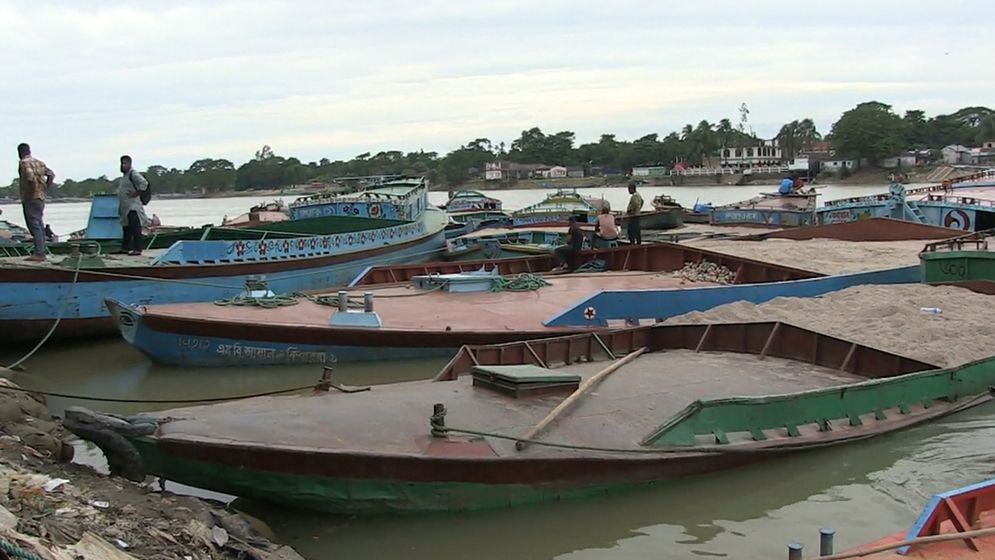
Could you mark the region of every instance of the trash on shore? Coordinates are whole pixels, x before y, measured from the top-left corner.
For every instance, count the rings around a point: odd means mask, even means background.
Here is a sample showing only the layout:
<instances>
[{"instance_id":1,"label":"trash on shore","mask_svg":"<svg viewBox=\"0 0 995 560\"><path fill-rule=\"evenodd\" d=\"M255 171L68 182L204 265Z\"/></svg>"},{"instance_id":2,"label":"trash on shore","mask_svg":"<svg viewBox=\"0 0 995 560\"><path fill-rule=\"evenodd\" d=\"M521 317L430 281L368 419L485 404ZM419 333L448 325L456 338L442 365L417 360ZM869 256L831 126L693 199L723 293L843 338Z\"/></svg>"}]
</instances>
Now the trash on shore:
<instances>
[{"instance_id":1,"label":"trash on shore","mask_svg":"<svg viewBox=\"0 0 995 560\"><path fill-rule=\"evenodd\" d=\"M0 378L0 548L16 547L43 560L80 560L176 559L207 560L221 559L302 560L291 548L271 543L242 516L195 497L153 492L143 485L102 475L83 465L67 463L73 455L66 433L58 421L50 418L43 398L20 391L10 381Z\"/></svg>"}]
</instances>

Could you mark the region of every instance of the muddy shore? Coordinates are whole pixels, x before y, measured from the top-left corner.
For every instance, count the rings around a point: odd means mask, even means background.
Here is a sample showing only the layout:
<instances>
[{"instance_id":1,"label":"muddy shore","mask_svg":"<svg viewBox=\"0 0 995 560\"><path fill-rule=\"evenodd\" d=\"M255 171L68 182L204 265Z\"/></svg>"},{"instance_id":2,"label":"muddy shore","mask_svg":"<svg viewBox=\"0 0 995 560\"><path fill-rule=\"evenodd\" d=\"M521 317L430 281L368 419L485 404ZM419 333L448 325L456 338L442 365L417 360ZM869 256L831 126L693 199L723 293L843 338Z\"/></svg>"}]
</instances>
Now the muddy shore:
<instances>
[{"instance_id":1,"label":"muddy shore","mask_svg":"<svg viewBox=\"0 0 995 560\"><path fill-rule=\"evenodd\" d=\"M139 484L103 475L87 466L69 462L73 455L73 438L49 412L43 397L24 392L11 382L0 376L0 546L14 545L45 560L125 560L130 558L212 560L218 559L303 560L293 549L271 542L272 534L260 521L227 509L221 504L156 490L151 483Z\"/></svg>"}]
</instances>

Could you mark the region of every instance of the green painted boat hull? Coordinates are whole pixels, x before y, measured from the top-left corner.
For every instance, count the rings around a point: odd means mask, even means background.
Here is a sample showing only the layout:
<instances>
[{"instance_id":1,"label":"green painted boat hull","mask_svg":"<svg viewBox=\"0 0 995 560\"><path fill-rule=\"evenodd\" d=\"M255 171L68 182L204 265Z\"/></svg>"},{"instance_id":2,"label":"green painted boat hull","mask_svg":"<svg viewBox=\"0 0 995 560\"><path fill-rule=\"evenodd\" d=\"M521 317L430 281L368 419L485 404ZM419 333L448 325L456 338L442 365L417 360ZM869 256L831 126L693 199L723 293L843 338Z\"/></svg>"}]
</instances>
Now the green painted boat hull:
<instances>
[{"instance_id":1,"label":"green painted boat hull","mask_svg":"<svg viewBox=\"0 0 995 560\"><path fill-rule=\"evenodd\" d=\"M920 259L923 282L930 284L941 284L980 281L995 281L995 252L969 250L967 251L948 251L926 252L920 254Z\"/></svg>"},{"instance_id":2,"label":"green painted boat hull","mask_svg":"<svg viewBox=\"0 0 995 560\"><path fill-rule=\"evenodd\" d=\"M311 475L288 474L244 467L236 467L215 463L170 456L148 439L133 439L132 443L141 455L147 472L165 479L217 492L321 512L357 515L410 514L485 510L624 492L665 482L661 480L651 482L607 484L583 486L544 484L491 484L456 482L409 482L393 480L336 478Z\"/></svg>"}]
</instances>

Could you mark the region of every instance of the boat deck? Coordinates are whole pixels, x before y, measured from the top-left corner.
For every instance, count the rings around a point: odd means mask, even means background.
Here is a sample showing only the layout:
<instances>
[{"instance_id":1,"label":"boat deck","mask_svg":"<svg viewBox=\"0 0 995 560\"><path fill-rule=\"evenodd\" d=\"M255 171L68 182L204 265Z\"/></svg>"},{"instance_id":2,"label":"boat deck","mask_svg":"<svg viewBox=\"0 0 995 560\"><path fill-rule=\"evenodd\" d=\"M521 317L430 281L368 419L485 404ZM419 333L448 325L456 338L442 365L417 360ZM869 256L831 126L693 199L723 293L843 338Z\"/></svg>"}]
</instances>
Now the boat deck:
<instances>
[{"instance_id":1,"label":"boat deck","mask_svg":"<svg viewBox=\"0 0 995 560\"><path fill-rule=\"evenodd\" d=\"M143 251L142 255L134 256L123 254L102 254L98 256L104 264L104 268L126 268L150 266L153 259L166 251L165 249L152 249ZM74 266L60 264L69 257L65 255L50 255L45 262L35 262L27 260L24 256L9 256L0 257L0 267L21 267L48 268L62 270L73 270ZM83 269L89 268L84 260Z\"/></svg>"},{"instance_id":2,"label":"boat deck","mask_svg":"<svg viewBox=\"0 0 995 560\"><path fill-rule=\"evenodd\" d=\"M300 396L259 398L217 405L165 411L157 415L173 419L160 426L160 440L209 441L321 451L355 451L391 454L424 454L455 453L431 445L430 420L433 402L447 406L446 426L522 437L565 398L565 394L514 398L473 384L471 375L453 381L436 382L418 381L373 388L367 392L346 394L335 392ZM762 361L754 355L676 350L643 355L612 373L538 437L541 441L612 448L635 449L646 435L695 399L784 393L848 384L866 378L800 362L769 357ZM517 452L512 441L487 437L490 448L474 446L475 454L526 457L554 457L572 453L568 450L534 445ZM610 364L602 361L558 368L556 372L575 373L587 379Z\"/></svg>"},{"instance_id":3,"label":"boat deck","mask_svg":"<svg viewBox=\"0 0 995 560\"><path fill-rule=\"evenodd\" d=\"M383 323L379 331L401 331L541 331L546 329L542 322L585 297L603 289L632 289L698 287L718 284L683 280L671 273L651 272L606 272L544 276L551 285L532 292L487 292L453 293L441 291L421 291L409 286L392 286L374 289L374 308ZM257 324L264 322L271 327L282 326L309 327L335 329L327 324L335 308L301 299L298 304L274 309L254 307L220 306L208 303L164 304L155 306L147 311L148 316L184 319L192 318L238 324Z\"/></svg>"}]
</instances>

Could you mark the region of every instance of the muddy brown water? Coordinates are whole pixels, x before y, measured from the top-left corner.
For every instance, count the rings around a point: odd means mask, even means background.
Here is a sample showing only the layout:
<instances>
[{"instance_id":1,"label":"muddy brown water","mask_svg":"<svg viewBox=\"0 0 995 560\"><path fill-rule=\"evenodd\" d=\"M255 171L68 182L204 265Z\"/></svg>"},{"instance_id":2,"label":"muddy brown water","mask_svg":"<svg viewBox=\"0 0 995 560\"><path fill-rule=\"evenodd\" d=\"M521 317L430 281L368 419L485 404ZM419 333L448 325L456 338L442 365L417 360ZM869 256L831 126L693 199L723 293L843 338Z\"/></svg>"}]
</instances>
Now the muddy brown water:
<instances>
[{"instance_id":1,"label":"muddy brown water","mask_svg":"<svg viewBox=\"0 0 995 560\"><path fill-rule=\"evenodd\" d=\"M829 526L837 530L837 548L850 546L905 528L913 522L930 494L991 477L995 450L995 406L987 405L926 426L860 443L790 457L734 471L702 476L602 497L510 509L459 514L400 517L356 518L292 510L239 500L234 505L270 523L280 539L294 546L309 560L356 557L429 559L442 558L588 559L735 558L784 558L787 543L799 539L810 553L817 550L819 527ZM313 383L321 374L316 366L220 369L178 368L154 365L121 341L112 340L47 347L26 364L29 370L16 376L22 386L66 393L125 398L186 399L260 392ZM431 376L444 364L444 359L338 365L336 374L346 384L376 384ZM168 405L110 404L52 398L49 405L57 413L74 404L122 413L132 413ZM0 351L0 363L9 363L20 352ZM218 498L193 489L173 488Z\"/></svg>"}]
</instances>

